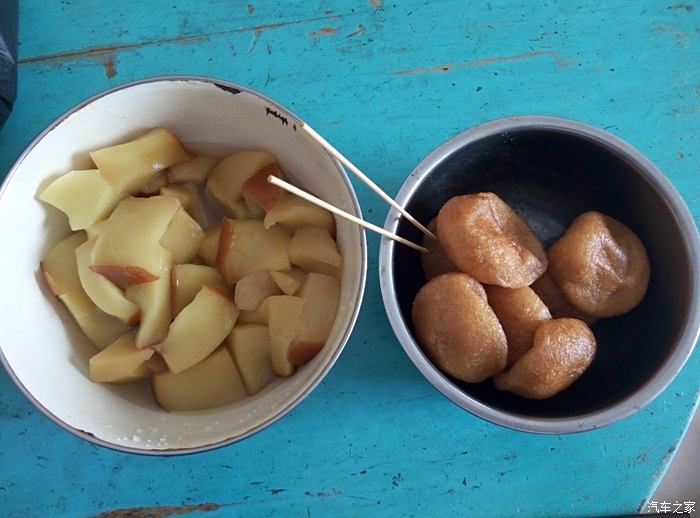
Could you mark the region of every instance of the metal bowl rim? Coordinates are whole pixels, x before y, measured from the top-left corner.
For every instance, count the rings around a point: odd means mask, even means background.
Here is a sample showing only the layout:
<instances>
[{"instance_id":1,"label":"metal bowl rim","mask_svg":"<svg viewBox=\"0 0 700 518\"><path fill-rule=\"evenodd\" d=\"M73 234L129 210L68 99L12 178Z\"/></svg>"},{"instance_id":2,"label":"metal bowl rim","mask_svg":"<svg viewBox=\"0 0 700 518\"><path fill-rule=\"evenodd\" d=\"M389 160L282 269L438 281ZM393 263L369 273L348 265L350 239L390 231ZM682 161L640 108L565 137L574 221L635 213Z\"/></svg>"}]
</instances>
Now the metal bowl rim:
<instances>
[{"instance_id":1,"label":"metal bowl rim","mask_svg":"<svg viewBox=\"0 0 700 518\"><path fill-rule=\"evenodd\" d=\"M683 199L665 175L646 157L625 141L601 129L567 118L533 115L521 115L489 121L459 133L437 147L414 168L400 189L395 199L404 208L433 170L453 153L479 140L497 135L506 136L511 131L542 130L562 133L585 139L627 160L648 182L667 204L683 237L691 269L691 298L683 330L673 351L647 382L633 393L612 405L596 411L575 416L551 418L535 416L529 417L494 408L465 393L431 363L412 336L401 314L396 296L393 269L394 251L397 243L383 237L380 244L379 265L380 286L384 305L390 324L404 351L425 378L445 396L460 407L485 420L515 430L545 434L565 434L592 430L618 421L636 412L651 402L671 383L690 357L697 341L700 331L700 240L692 215ZM383 227L392 233L396 232L400 218L398 211L390 208Z\"/></svg>"}]
</instances>

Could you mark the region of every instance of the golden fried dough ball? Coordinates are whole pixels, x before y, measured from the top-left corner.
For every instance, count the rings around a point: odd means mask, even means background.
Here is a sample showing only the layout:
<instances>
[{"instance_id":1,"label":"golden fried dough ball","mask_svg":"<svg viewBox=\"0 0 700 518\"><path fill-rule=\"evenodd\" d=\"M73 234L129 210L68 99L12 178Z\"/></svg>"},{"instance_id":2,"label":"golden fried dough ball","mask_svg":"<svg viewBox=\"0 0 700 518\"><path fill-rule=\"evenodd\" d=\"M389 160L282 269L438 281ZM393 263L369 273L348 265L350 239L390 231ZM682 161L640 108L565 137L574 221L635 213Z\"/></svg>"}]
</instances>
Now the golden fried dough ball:
<instances>
[{"instance_id":1,"label":"golden fried dough ball","mask_svg":"<svg viewBox=\"0 0 700 518\"><path fill-rule=\"evenodd\" d=\"M569 301L582 312L598 317L607 317L624 314L634 308L643 298L646 292L650 274L649 260L644 246L637 236L626 226L614 219L598 212L587 212L577 217L561 238L551 246L548 252L551 276Z\"/></svg>"},{"instance_id":2,"label":"golden fried dough ball","mask_svg":"<svg viewBox=\"0 0 700 518\"><path fill-rule=\"evenodd\" d=\"M552 278L548 271L541 276L530 286L533 290L547 307L553 318L562 318L567 317L581 320L590 326L598 320L598 319L579 310L569 302Z\"/></svg>"},{"instance_id":3,"label":"golden fried dough ball","mask_svg":"<svg viewBox=\"0 0 700 518\"><path fill-rule=\"evenodd\" d=\"M463 281L477 296L485 302L488 303L487 293L483 285L478 281L472 277L467 274L464 274ZM462 274L464 272L447 272L450 273L458 273Z\"/></svg>"},{"instance_id":4,"label":"golden fried dough ball","mask_svg":"<svg viewBox=\"0 0 700 518\"><path fill-rule=\"evenodd\" d=\"M431 280L420 289L413 302L412 318L418 340L424 351L440 369L457 378L467 382L480 382L502 370L506 366L507 352L507 344L504 332L496 316L488 304L485 291L478 282L465 273L445 273Z\"/></svg>"},{"instance_id":5,"label":"golden fried dough ball","mask_svg":"<svg viewBox=\"0 0 700 518\"><path fill-rule=\"evenodd\" d=\"M552 318L547 307L534 291L528 287L512 289L495 286L485 286L489 304L503 327L508 343L508 354L507 367L509 368L528 350L532 347L535 332L542 322Z\"/></svg>"},{"instance_id":6,"label":"golden fried dough ball","mask_svg":"<svg viewBox=\"0 0 700 518\"><path fill-rule=\"evenodd\" d=\"M429 280L443 273L460 271L449 258L446 253L439 240L433 239L424 234L422 246L428 249L430 253L421 253L421 263L426 280ZM427 227L433 234L437 234L437 216L428 223Z\"/></svg>"},{"instance_id":7,"label":"golden fried dough ball","mask_svg":"<svg viewBox=\"0 0 700 518\"><path fill-rule=\"evenodd\" d=\"M547 257L541 244L526 222L494 193L480 193L453 197L441 209L438 216L438 237L448 256L460 270L469 274L482 283L511 288L528 286L547 269Z\"/></svg>"},{"instance_id":8,"label":"golden fried dough ball","mask_svg":"<svg viewBox=\"0 0 700 518\"><path fill-rule=\"evenodd\" d=\"M498 389L514 393L528 399L545 399L553 396L568 387L581 376L594 359L596 352L596 341L594 335L585 323L576 319L562 318L543 322L534 334L533 347L522 356L509 371L497 375L494 379L494 384Z\"/></svg>"}]
</instances>

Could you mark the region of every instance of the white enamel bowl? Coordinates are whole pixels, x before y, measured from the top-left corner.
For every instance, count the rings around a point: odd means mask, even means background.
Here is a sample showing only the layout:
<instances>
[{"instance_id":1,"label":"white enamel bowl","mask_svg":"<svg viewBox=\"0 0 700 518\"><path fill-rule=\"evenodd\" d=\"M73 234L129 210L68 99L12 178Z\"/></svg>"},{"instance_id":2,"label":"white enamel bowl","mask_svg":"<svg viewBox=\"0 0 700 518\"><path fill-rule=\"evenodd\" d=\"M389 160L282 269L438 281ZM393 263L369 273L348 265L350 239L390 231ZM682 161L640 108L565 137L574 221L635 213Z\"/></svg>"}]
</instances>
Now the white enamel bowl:
<instances>
[{"instance_id":1,"label":"white enamel bowl","mask_svg":"<svg viewBox=\"0 0 700 518\"><path fill-rule=\"evenodd\" d=\"M353 188L340 165L298 128L298 118L277 103L247 88L214 79L194 77L163 77L128 84L98 95L78 105L45 129L29 146L10 171L0 191L0 237L4 252L0 257L3 285L0 297L4 324L0 327L0 359L12 379L35 406L60 426L80 437L110 448L134 453L175 454L202 451L240 440L273 423L300 402L324 377L338 357L351 332L361 305L366 273L366 246L364 234L358 227L343 220L337 220L337 239L344 261L339 310L327 344L313 360L288 379L277 379L261 392L241 402L214 409L183 414L168 413L156 405L147 384L119 386L92 383L88 376L88 358L95 352L61 303L50 293L39 272L39 263L48 249L70 231L64 215L36 200L37 190L50 179L69 170L90 167L88 152L135 136L154 126L170 127L188 147L220 154L238 149L265 149L277 155L283 168L293 182L350 213L362 217Z\"/></svg>"}]
</instances>

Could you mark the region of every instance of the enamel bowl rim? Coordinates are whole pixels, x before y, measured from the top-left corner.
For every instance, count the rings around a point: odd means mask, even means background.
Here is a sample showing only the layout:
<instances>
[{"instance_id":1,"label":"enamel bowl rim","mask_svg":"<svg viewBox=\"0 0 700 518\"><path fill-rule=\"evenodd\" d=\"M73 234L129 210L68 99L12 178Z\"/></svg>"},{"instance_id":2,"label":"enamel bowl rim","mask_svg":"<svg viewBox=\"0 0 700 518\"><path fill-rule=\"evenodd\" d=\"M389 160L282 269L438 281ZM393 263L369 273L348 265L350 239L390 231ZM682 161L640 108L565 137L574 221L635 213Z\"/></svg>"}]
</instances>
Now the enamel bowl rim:
<instances>
[{"instance_id":1,"label":"enamel bowl rim","mask_svg":"<svg viewBox=\"0 0 700 518\"><path fill-rule=\"evenodd\" d=\"M360 228L360 239L361 269L357 296L348 325L344 332L336 350L327 363L310 385L295 398L277 411L270 418L242 434L216 442L199 446L158 450L137 448L116 444L99 438L89 433L67 424L38 401L19 379L10 365L0 346L0 362L20 392L42 413L57 425L79 438L109 449L126 453L154 456L174 456L205 452L229 445L247 438L268 427L290 412L308 396L326 376L340 356L355 326L362 304L366 284L367 264L367 245L365 231ZM125 83L97 93L78 103L56 118L31 141L9 170L0 187L0 199L4 195L10 181L21 164L43 138L60 125L65 119L81 110L93 102L117 92L146 84L178 82L203 83L214 85L222 90L237 94L243 92L261 100L301 126L302 120L286 107L253 89L233 82L207 76L191 75L166 75L151 77ZM329 155L347 189L358 217L362 218L361 208L355 191L343 167L333 156Z\"/></svg>"}]
</instances>

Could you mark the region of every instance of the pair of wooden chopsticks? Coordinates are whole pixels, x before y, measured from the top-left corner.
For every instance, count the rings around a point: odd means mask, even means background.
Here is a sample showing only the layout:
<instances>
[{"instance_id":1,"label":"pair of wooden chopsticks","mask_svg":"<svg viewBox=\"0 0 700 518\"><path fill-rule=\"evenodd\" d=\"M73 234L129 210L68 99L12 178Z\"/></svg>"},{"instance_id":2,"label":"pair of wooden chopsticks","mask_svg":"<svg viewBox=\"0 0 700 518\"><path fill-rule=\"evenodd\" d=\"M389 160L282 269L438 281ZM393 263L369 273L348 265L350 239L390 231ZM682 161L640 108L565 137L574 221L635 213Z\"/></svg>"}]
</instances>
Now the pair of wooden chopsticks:
<instances>
[{"instance_id":1,"label":"pair of wooden chopsticks","mask_svg":"<svg viewBox=\"0 0 700 518\"><path fill-rule=\"evenodd\" d=\"M404 238L348 213L293 185L275 176L269 175L267 181L277 186L356 224L421 252L428 253L427 249ZM386 202L401 213L404 217L431 239L437 239L435 235L419 222L361 171L336 149L308 125L302 123L300 128L304 131L344 165Z\"/></svg>"}]
</instances>

